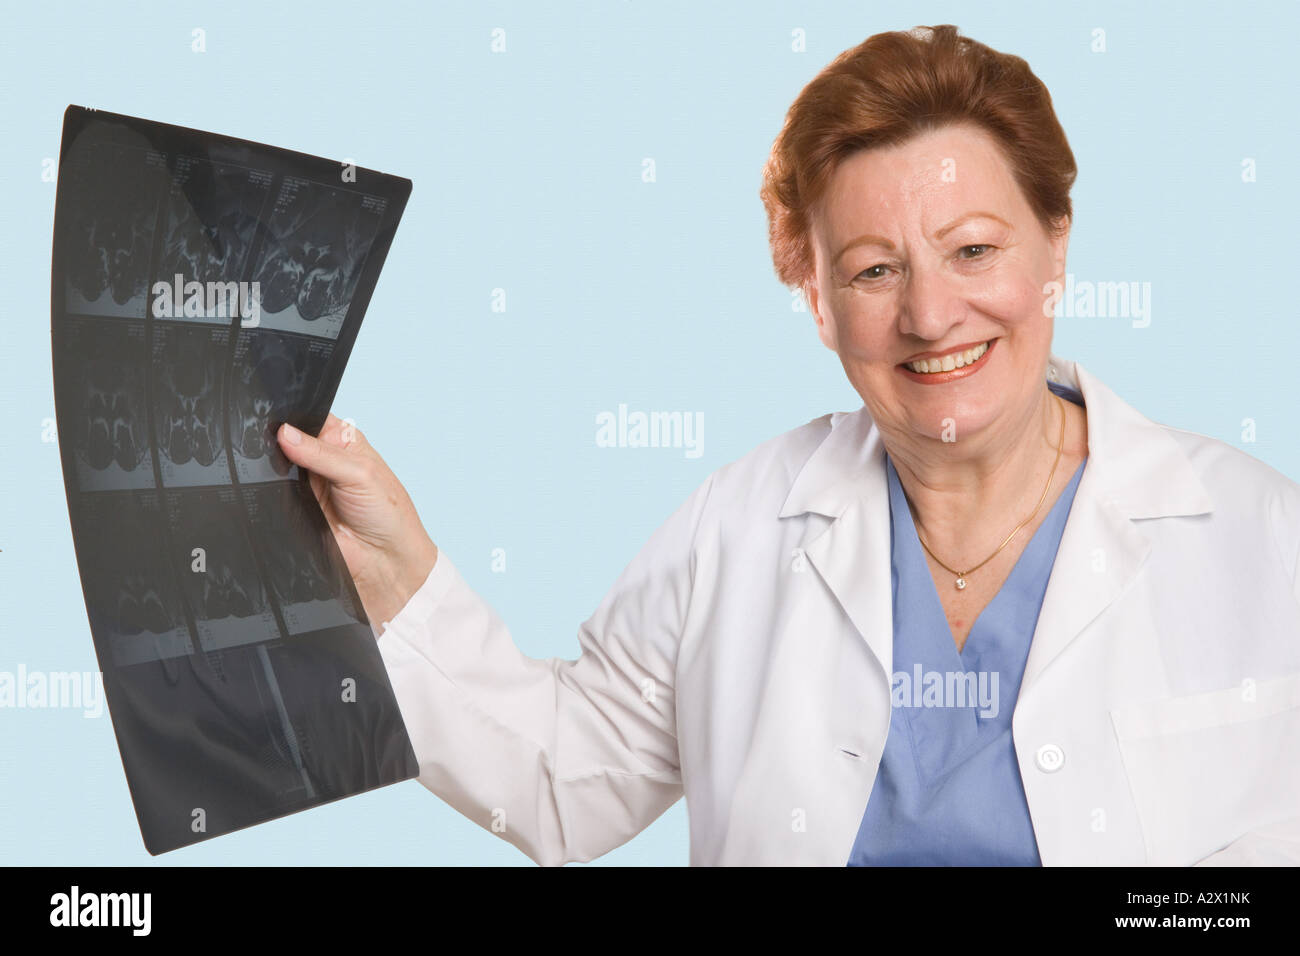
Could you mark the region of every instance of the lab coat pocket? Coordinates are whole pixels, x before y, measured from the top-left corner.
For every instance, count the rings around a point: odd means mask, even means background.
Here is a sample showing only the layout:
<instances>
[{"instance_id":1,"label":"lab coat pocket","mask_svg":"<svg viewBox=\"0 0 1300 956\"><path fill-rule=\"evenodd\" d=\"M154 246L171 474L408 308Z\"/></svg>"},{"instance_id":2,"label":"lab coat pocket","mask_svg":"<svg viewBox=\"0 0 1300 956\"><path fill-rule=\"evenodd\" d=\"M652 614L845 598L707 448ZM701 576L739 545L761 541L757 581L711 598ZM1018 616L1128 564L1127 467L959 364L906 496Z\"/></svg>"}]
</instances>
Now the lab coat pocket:
<instances>
[{"instance_id":1,"label":"lab coat pocket","mask_svg":"<svg viewBox=\"0 0 1300 956\"><path fill-rule=\"evenodd\" d=\"M1246 681L1237 687L1127 706L1110 712L1144 835L1149 863L1159 865L1191 865L1254 829L1295 816L1300 810L1300 761L1296 758L1300 735L1300 672L1266 680Z\"/></svg>"}]
</instances>

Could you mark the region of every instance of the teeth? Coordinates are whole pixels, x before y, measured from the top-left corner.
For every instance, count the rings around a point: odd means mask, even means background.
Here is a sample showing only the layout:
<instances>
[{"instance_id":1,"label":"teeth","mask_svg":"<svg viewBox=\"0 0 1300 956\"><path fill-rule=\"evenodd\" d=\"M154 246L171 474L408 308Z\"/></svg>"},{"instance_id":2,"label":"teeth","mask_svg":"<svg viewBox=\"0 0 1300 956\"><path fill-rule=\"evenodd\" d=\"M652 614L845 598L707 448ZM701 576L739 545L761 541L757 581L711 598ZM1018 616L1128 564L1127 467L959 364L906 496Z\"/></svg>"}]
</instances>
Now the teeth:
<instances>
[{"instance_id":1,"label":"teeth","mask_svg":"<svg viewBox=\"0 0 1300 956\"><path fill-rule=\"evenodd\" d=\"M915 372L922 373L933 373L961 368L978 360L988 349L990 343L986 342L977 346L958 353L953 353L940 357L906 363L906 367Z\"/></svg>"}]
</instances>

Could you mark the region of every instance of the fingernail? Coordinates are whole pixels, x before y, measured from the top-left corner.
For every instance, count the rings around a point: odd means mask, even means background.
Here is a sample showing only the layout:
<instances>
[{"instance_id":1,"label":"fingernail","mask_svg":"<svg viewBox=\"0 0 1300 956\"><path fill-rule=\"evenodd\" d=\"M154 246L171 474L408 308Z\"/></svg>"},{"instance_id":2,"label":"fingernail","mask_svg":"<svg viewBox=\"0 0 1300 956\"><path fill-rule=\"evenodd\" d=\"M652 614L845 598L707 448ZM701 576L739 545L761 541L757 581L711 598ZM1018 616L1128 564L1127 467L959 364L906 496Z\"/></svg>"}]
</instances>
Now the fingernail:
<instances>
[{"instance_id":1,"label":"fingernail","mask_svg":"<svg viewBox=\"0 0 1300 956\"><path fill-rule=\"evenodd\" d=\"M302 438L302 433L288 422L283 425L283 433L285 438L290 444L295 445L301 444Z\"/></svg>"}]
</instances>

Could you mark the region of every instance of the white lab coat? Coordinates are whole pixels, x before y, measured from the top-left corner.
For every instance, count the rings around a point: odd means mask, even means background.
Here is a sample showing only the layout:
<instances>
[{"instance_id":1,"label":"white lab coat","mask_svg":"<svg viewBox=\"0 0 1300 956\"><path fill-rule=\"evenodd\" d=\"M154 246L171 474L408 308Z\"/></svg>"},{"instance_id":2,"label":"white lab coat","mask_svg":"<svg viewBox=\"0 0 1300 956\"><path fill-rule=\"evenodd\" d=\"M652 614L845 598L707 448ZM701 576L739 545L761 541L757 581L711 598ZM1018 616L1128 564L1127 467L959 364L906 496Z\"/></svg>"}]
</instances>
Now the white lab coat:
<instances>
[{"instance_id":1,"label":"white lab coat","mask_svg":"<svg viewBox=\"0 0 1300 956\"><path fill-rule=\"evenodd\" d=\"M711 475L650 538L579 631L579 659L530 659L516 649L505 626L442 552L423 587L383 631L378 643L428 789L541 864L589 860L629 840L685 794L692 864L845 864L875 778L891 716L892 639L890 520L883 445L865 409L822 417L773 439ZM1015 749L1041 858L1045 864L1300 863L1300 486L1259 461L1217 440L1151 422L1075 363L1051 356L1049 376L1082 392L1089 422L1089 454L1045 594L1013 718Z\"/></svg>"}]
</instances>

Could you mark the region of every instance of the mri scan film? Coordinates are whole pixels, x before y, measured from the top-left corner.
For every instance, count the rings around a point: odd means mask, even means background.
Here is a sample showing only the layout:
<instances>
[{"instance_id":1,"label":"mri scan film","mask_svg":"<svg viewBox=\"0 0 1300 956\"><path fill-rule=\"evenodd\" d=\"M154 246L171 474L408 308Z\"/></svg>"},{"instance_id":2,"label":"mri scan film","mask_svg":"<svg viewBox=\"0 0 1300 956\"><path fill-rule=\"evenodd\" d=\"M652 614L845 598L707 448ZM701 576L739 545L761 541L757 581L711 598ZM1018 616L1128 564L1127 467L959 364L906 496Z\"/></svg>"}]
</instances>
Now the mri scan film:
<instances>
[{"instance_id":1,"label":"mri scan film","mask_svg":"<svg viewBox=\"0 0 1300 956\"><path fill-rule=\"evenodd\" d=\"M74 106L65 113L54 224L51 339L58 437L73 537L88 619L118 746L144 843L153 855L416 776L419 769L361 601L305 475L279 452L274 433L286 421L313 435L323 426L412 185L405 179L246 141Z\"/></svg>"}]
</instances>

